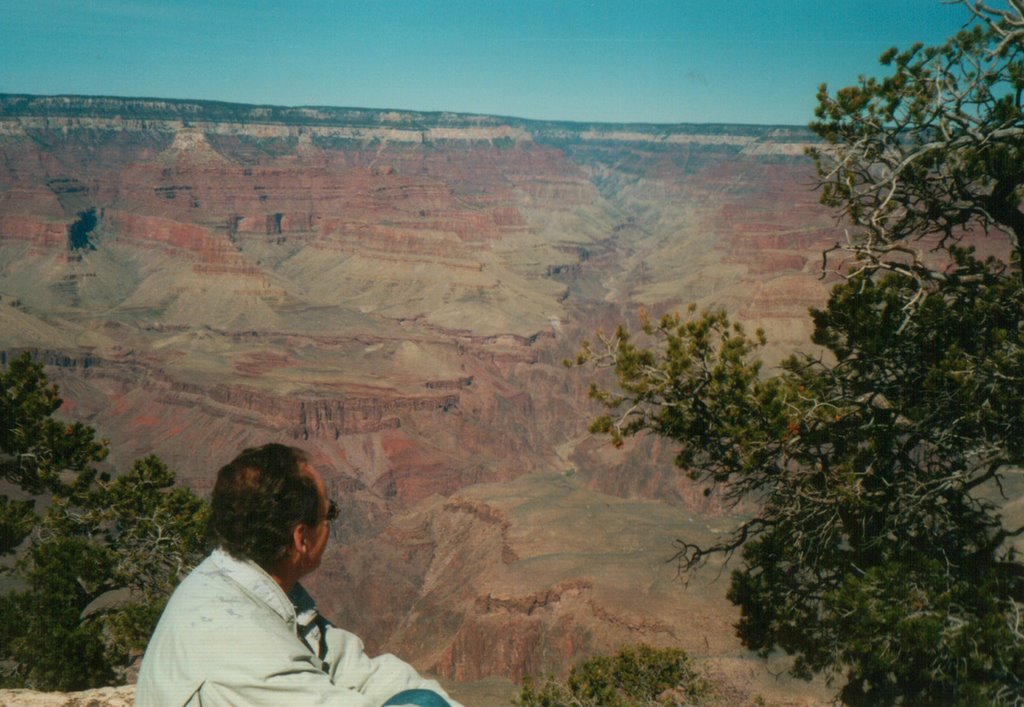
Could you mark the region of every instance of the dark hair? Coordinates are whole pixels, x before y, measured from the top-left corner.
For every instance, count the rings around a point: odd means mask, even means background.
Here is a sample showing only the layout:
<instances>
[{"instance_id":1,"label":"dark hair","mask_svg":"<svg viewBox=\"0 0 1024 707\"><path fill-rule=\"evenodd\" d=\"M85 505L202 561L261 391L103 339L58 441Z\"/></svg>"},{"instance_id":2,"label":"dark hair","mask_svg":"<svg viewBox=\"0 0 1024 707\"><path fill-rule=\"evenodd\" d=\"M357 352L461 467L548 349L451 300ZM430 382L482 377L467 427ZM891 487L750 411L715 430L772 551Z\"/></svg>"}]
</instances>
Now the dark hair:
<instances>
[{"instance_id":1,"label":"dark hair","mask_svg":"<svg viewBox=\"0 0 1024 707\"><path fill-rule=\"evenodd\" d=\"M301 473L301 465L306 462L305 454L297 448L271 443L260 447L245 449L233 460L219 470L211 501L212 510L207 533L212 543L239 559L251 560L265 569L272 569L285 554L290 543L292 530L299 524L314 525L320 521L321 505L316 483L309 475Z\"/></svg>"}]
</instances>

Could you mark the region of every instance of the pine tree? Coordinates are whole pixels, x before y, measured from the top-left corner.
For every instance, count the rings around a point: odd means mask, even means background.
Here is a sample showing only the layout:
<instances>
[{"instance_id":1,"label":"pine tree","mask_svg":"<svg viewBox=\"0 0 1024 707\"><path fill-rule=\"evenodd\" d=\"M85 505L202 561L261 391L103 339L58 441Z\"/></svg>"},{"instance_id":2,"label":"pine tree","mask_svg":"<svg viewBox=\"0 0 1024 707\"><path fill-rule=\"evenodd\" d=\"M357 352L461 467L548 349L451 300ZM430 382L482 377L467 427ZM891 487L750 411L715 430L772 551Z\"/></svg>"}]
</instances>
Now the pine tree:
<instances>
[{"instance_id":1,"label":"pine tree","mask_svg":"<svg viewBox=\"0 0 1024 707\"><path fill-rule=\"evenodd\" d=\"M701 548L681 539L678 558L686 570L715 553L742 553L742 566L733 572L729 598L742 609L737 631L744 644L766 655L778 647L794 656L793 673L806 678L820 672L841 683L840 699L850 704L995 704L1024 702L1024 568L1013 546L1024 528L1005 526L1001 514L1002 481L1024 464L1024 126L1024 3L1014 0L1003 11L964 1L975 22L941 46L888 52L881 58L892 74L831 93L822 86L814 129L824 141L814 152L824 204L834 208L847 224L847 240L828 251L829 266L842 278L822 310L812 310L815 342L829 353L791 356L776 375L766 375L756 357L765 335L749 335L720 311L643 322L641 344L624 327L595 346L584 345L577 362L611 366L619 378L611 390L593 386L592 395L610 410L591 426L621 444L622 437L646 431L678 441L677 464L694 478L722 485L727 499L757 501L760 510L718 545ZM970 244L983 243L1004 257L978 258Z\"/></svg>"},{"instance_id":2,"label":"pine tree","mask_svg":"<svg viewBox=\"0 0 1024 707\"><path fill-rule=\"evenodd\" d=\"M141 653L173 587L201 555L207 510L204 503L187 489L174 486L175 475L154 455L138 461L128 473L112 478L95 466L107 456L107 443L86 425L65 423L53 417L62 404L56 387L48 384L42 367L26 353L14 359L0 377L0 472L7 488L16 488L20 499L0 495L0 555L16 556L12 573L16 588L0 596L0 686L71 690L122 682L131 660Z\"/></svg>"}]
</instances>

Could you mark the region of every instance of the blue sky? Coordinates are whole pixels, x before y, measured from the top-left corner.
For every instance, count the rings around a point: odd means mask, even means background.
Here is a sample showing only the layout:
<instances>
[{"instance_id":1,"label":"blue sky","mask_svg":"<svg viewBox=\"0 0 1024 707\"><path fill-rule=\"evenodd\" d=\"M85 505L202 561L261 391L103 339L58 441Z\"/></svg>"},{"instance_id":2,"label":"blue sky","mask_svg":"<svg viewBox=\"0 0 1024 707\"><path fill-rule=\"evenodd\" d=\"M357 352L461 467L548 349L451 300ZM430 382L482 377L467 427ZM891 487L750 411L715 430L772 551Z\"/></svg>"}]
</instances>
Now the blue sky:
<instances>
[{"instance_id":1,"label":"blue sky","mask_svg":"<svg viewBox=\"0 0 1024 707\"><path fill-rule=\"evenodd\" d=\"M497 114L530 118L609 122L806 124L812 117L816 87L823 81L836 88L854 82L859 74L880 73L876 58L889 46L939 42L960 28L968 14L962 6L927 0L289 0L0 0L0 92L46 94L67 93L204 99L276 105L323 105Z\"/></svg>"}]
</instances>

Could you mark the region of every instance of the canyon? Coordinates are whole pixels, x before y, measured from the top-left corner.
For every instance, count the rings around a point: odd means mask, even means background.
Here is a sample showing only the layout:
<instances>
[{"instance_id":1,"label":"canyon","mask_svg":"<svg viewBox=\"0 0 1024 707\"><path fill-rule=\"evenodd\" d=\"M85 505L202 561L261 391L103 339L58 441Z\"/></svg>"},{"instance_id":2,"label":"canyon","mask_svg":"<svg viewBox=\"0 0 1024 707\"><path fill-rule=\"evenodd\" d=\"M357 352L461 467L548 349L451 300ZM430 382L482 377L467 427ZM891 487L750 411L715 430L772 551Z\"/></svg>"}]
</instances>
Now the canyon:
<instances>
[{"instance_id":1,"label":"canyon","mask_svg":"<svg viewBox=\"0 0 1024 707\"><path fill-rule=\"evenodd\" d=\"M363 636L370 650L390 650L466 690L531 674L562 673L582 657L637 641L683 647L742 696L794 703L828 697L825 686L775 679L783 658L767 663L741 648L731 626L739 616L725 598L729 567L713 563L691 577L679 577L671 560L676 538L710 541L744 513L674 469L672 444L655 438L636 438L620 450L586 432L595 411L586 394L594 372L563 367L584 340L647 312L719 307L768 334L767 365L809 344L808 308L823 304L829 286L821 276L821 251L842 238L842 229L818 202L805 128L769 126L573 124L445 113L253 106L194 101L92 97L0 95L0 363L28 349L45 362L64 399L61 415L88 423L110 442L109 465L123 470L138 456L156 452L200 495L209 491L216 469L244 447L276 440L304 448L344 510L312 588L329 617Z\"/></svg>"}]
</instances>

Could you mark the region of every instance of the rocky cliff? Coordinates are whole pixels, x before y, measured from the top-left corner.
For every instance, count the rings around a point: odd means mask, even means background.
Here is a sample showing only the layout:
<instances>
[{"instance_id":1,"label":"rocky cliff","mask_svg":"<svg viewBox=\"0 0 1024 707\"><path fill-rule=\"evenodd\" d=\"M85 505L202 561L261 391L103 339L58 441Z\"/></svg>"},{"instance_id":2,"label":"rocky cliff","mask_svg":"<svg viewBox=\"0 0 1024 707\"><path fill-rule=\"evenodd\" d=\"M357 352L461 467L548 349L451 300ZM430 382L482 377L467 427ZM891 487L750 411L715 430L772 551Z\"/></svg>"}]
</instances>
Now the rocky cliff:
<instances>
[{"instance_id":1,"label":"rocky cliff","mask_svg":"<svg viewBox=\"0 0 1024 707\"><path fill-rule=\"evenodd\" d=\"M704 532L728 511L676 474L667 445L648 439L621 453L585 435L587 381L559 365L583 338L645 308L656 312L685 305L722 306L769 333L772 357L806 342L807 308L823 300L818 253L838 237L830 214L817 207L803 129L747 126L582 125L439 113L258 106L168 100L0 95L0 360L29 348L45 359L65 398L64 414L90 423L111 440L114 465L156 451L199 491L208 490L214 470L243 446L276 439L305 447L347 509L317 587L336 615L374 645L396 650L457 680L563 669L578 656L632 639L681 644L708 658L747 660L732 636L723 582L684 591L663 566L674 533ZM583 514L574 494L615 512ZM525 478L548 480L523 497ZM615 527L634 529L620 537L597 534Z\"/></svg>"}]
</instances>

